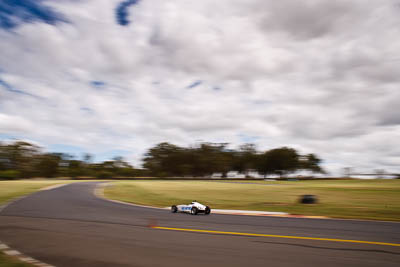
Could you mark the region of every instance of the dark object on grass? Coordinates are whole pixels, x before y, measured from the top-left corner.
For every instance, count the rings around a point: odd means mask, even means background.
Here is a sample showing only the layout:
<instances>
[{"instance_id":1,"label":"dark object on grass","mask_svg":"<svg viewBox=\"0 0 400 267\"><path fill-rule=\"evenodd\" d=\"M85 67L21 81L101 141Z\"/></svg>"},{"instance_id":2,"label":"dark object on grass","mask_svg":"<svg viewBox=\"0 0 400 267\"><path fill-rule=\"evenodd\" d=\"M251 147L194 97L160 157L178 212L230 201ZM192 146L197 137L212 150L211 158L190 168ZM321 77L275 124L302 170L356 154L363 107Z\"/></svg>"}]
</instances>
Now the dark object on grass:
<instances>
[{"instance_id":1,"label":"dark object on grass","mask_svg":"<svg viewBox=\"0 0 400 267\"><path fill-rule=\"evenodd\" d=\"M173 205L171 208L171 212L174 213L176 213L178 210L176 206L177 205Z\"/></svg>"},{"instance_id":2,"label":"dark object on grass","mask_svg":"<svg viewBox=\"0 0 400 267\"><path fill-rule=\"evenodd\" d=\"M300 199L300 203L305 204L313 204L317 203L317 197L314 195L302 195Z\"/></svg>"}]
</instances>

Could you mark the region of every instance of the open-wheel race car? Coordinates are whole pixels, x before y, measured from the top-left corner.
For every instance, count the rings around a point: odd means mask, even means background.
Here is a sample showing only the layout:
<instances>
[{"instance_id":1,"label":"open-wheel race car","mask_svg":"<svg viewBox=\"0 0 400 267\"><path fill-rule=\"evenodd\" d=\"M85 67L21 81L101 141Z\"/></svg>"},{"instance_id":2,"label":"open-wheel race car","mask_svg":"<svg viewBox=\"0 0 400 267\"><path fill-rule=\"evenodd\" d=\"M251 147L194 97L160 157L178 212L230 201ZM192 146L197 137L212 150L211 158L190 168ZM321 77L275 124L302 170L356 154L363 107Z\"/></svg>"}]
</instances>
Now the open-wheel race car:
<instances>
[{"instance_id":1,"label":"open-wheel race car","mask_svg":"<svg viewBox=\"0 0 400 267\"><path fill-rule=\"evenodd\" d=\"M189 204L185 205L172 205L171 208L171 212L173 213L180 212L184 212L189 213L193 215L197 215L199 213L203 213L206 215L210 214L211 212L211 208L202 204L201 204L198 202L194 201Z\"/></svg>"}]
</instances>

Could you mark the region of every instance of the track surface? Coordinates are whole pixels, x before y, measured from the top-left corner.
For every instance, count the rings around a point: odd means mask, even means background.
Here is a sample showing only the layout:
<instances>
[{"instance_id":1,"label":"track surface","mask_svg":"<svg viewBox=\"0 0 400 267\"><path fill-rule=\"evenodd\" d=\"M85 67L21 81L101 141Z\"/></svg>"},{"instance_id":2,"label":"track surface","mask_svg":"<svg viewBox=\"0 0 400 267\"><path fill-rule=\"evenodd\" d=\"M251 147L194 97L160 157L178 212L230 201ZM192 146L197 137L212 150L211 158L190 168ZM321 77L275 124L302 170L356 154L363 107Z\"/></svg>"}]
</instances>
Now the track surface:
<instances>
[{"instance_id":1,"label":"track surface","mask_svg":"<svg viewBox=\"0 0 400 267\"><path fill-rule=\"evenodd\" d=\"M172 214L168 211L130 206L111 202L95 197L93 192L97 183L75 183L51 190L37 192L10 205L0 212L0 239L15 249L40 260L60 267L101 266L255 266L394 266L400 266L400 247L310 240L303 240L261 237L251 237L170 231L149 228L147 224L157 222L158 225L168 227L216 230L222 231L347 239L396 243L400 243L400 223L364 221L307 219L222 215L215 214L194 216L187 214Z\"/></svg>"}]
</instances>

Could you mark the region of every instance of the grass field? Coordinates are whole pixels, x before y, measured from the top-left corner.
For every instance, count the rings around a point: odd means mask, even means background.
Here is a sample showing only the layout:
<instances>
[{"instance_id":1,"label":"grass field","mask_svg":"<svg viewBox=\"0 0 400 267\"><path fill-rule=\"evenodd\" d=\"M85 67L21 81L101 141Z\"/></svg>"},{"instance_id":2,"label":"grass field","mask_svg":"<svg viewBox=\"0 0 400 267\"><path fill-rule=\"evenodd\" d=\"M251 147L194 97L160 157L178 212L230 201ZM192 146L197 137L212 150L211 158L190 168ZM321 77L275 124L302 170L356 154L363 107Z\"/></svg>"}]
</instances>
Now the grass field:
<instances>
[{"instance_id":1,"label":"grass field","mask_svg":"<svg viewBox=\"0 0 400 267\"><path fill-rule=\"evenodd\" d=\"M217 181L135 181L113 182L113 186L106 188L105 193L106 197L117 200L140 204L161 207L165 207L175 204L189 203L190 201L195 200L209 205L213 208L288 212L292 214L315 215L320 215L341 218L349 218L383 220L400 221L400 180L338 180L324 181L295 181L251 182L235 181L231 182ZM298 204L298 198L304 194L313 194L318 196L320 203L310 205Z\"/></svg>"}]
</instances>

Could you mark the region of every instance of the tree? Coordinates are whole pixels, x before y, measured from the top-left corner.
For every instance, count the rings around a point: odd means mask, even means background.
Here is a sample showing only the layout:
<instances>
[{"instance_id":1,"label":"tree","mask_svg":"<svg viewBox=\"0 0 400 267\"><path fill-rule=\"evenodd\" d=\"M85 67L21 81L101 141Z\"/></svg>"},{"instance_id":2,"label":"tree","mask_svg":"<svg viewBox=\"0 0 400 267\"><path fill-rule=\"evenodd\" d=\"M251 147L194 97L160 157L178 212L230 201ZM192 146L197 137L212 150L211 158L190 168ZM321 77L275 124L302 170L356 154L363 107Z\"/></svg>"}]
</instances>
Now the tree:
<instances>
[{"instance_id":1,"label":"tree","mask_svg":"<svg viewBox=\"0 0 400 267\"><path fill-rule=\"evenodd\" d=\"M8 154L6 150L6 145L3 145L0 141L0 171L4 171L7 170L9 165L9 161Z\"/></svg>"},{"instance_id":2,"label":"tree","mask_svg":"<svg viewBox=\"0 0 400 267\"><path fill-rule=\"evenodd\" d=\"M87 163L85 164L90 164L92 162L93 158L93 157L92 155L88 153L84 153L83 156L83 162Z\"/></svg>"},{"instance_id":3,"label":"tree","mask_svg":"<svg viewBox=\"0 0 400 267\"><path fill-rule=\"evenodd\" d=\"M183 159L183 149L175 145L165 142L157 145L149 150L146 154L144 160L144 167L150 170L153 175L158 176L165 177L175 175L180 173L179 165Z\"/></svg>"},{"instance_id":4,"label":"tree","mask_svg":"<svg viewBox=\"0 0 400 267\"><path fill-rule=\"evenodd\" d=\"M319 158L314 154L310 154L300 157L300 165L302 169L309 170L315 173L324 173L324 170L320 167L321 159Z\"/></svg>"},{"instance_id":5,"label":"tree","mask_svg":"<svg viewBox=\"0 0 400 267\"><path fill-rule=\"evenodd\" d=\"M48 177L46 178L54 177L58 174L58 170L60 162L61 162L61 158L58 154L44 154L39 156L38 158L38 162L35 167L37 175L41 177Z\"/></svg>"},{"instance_id":6,"label":"tree","mask_svg":"<svg viewBox=\"0 0 400 267\"><path fill-rule=\"evenodd\" d=\"M223 177L226 177L226 173L232 168L232 154L226 149L227 143L202 143L199 148L192 149L191 151L194 155L194 161L190 162L194 171L193 174L200 177L213 175L211 174L218 172L222 173Z\"/></svg>"},{"instance_id":7,"label":"tree","mask_svg":"<svg viewBox=\"0 0 400 267\"><path fill-rule=\"evenodd\" d=\"M198 147L183 148L169 143L160 143L148 151L144 159L144 167L150 170L153 175L162 177L175 176L192 176L203 177L211 174L215 172L222 172L226 177L226 173L232 168L232 153L225 149L227 144L223 143L203 143Z\"/></svg>"},{"instance_id":8,"label":"tree","mask_svg":"<svg viewBox=\"0 0 400 267\"><path fill-rule=\"evenodd\" d=\"M236 151L232 154L234 155L233 162L233 170L237 171L240 173L244 173L247 175L248 171L252 169L256 169L257 163L257 153L256 148L254 144L249 143L240 146L238 151Z\"/></svg>"},{"instance_id":9,"label":"tree","mask_svg":"<svg viewBox=\"0 0 400 267\"><path fill-rule=\"evenodd\" d=\"M299 155L295 149L284 147L281 148L273 149L265 152L259 156L258 164L257 168L258 172L264 175L273 174L277 174L281 176L295 171L300 167L299 159Z\"/></svg>"},{"instance_id":10,"label":"tree","mask_svg":"<svg viewBox=\"0 0 400 267\"><path fill-rule=\"evenodd\" d=\"M18 141L11 144L5 145L0 145L1 153L0 151L2 165L1 168L8 170L14 170L18 171L21 176L25 178L31 177L35 175L35 165L37 160L37 156L40 154L40 150L38 146L22 141Z\"/></svg>"},{"instance_id":11,"label":"tree","mask_svg":"<svg viewBox=\"0 0 400 267\"><path fill-rule=\"evenodd\" d=\"M83 166L82 161L78 160L70 160L69 163L68 169L68 173L70 177L75 178L84 174L84 170Z\"/></svg>"}]
</instances>

